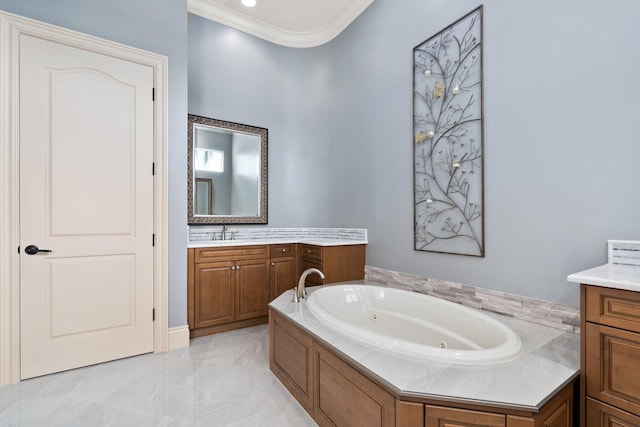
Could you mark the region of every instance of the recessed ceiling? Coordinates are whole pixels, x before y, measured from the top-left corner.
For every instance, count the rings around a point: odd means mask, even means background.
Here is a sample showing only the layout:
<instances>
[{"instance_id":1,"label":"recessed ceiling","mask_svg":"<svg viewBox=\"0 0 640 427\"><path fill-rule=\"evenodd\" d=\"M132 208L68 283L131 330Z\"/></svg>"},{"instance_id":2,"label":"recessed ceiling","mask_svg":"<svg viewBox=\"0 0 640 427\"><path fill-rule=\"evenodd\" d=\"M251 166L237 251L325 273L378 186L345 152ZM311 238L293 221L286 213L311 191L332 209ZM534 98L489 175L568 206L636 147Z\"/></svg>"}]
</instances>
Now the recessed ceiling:
<instances>
[{"instance_id":1,"label":"recessed ceiling","mask_svg":"<svg viewBox=\"0 0 640 427\"><path fill-rule=\"evenodd\" d=\"M333 39L358 17L374 0L257 0L256 6L251 8L244 6L240 0L188 0L187 4L189 12L217 22L274 43L290 47L311 47L323 44Z\"/></svg>"}]
</instances>

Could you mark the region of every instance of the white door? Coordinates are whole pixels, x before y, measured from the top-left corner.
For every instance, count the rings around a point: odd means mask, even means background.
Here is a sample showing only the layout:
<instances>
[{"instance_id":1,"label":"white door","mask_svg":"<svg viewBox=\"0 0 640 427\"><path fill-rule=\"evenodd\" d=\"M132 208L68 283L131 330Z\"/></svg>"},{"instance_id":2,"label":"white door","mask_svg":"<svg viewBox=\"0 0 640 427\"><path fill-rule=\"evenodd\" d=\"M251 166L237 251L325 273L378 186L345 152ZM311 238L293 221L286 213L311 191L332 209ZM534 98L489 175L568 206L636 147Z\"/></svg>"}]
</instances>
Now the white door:
<instances>
[{"instance_id":1,"label":"white door","mask_svg":"<svg viewBox=\"0 0 640 427\"><path fill-rule=\"evenodd\" d=\"M21 378L26 378L153 351L153 175L153 67L22 34L19 41L20 242ZM25 253L29 244L52 252Z\"/></svg>"}]
</instances>

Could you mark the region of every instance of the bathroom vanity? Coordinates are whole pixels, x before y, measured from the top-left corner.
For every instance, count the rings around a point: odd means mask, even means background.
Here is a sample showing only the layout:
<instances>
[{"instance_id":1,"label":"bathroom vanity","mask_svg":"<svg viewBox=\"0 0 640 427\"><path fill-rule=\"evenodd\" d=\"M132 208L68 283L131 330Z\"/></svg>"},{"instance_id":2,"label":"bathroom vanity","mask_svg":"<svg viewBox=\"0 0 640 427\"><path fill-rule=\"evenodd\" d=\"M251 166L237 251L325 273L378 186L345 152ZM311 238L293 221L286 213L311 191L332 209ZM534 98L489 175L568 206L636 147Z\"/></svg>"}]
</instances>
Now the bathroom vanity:
<instances>
[{"instance_id":1,"label":"bathroom vanity","mask_svg":"<svg viewBox=\"0 0 640 427\"><path fill-rule=\"evenodd\" d=\"M581 384L580 389L581 425L588 427L605 426L640 426L640 267L610 264L570 275L567 280L580 284L581 302Z\"/></svg>"},{"instance_id":2,"label":"bathroom vanity","mask_svg":"<svg viewBox=\"0 0 640 427\"><path fill-rule=\"evenodd\" d=\"M258 240L205 242L191 243L188 249L188 320L191 338L260 324L268 322L268 304L272 299L295 286L302 271L310 266L318 268L325 274L325 280L320 282L316 275L309 276L308 281L310 286L364 278L366 242L334 239L264 239Z\"/></svg>"},{"instance_id":3,"label":"bathroom vanity","mask_svg":"<svg viewBox=\"0 0 640 427\"><path fill-rule=\"evenodd\" d=\"M522 355L510 362L465 366L394 354L354 340L318 320L309 309L305 299L298 303L291 303L290 291L270 303L270 368L275 375L320 426L369 426L422 427L461 426L540 427L544 426L567 427L574 425L575 399L579 369L579 339L578 335L491 313L487 314L504 323L520 336L524 349ZM321 287L309 289L310 296Z\"/></svg>"}]
</instances>

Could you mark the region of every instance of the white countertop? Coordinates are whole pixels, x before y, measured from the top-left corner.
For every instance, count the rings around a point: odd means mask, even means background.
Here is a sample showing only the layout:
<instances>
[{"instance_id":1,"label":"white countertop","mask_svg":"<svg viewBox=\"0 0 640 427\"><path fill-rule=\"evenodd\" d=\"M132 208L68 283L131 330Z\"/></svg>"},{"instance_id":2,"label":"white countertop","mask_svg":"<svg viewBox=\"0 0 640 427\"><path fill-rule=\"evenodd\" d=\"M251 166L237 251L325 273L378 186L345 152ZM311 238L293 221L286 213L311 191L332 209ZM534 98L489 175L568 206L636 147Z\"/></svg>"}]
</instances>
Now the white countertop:
<instances>
[{"instance_id":1,"label":"white countertop","mask_svg":"<svg viewBox=\"0 0 640 427\"><path fill-rule=\"evenodd\" d=\"M367 244L366 240L327 239L314 238L278 238L274 239L253 239L233 240L189 241L188 248L218 247L235 246L260 245L283 244L291 244L296 243L320 246L333 246L358 245Z\"/></svg>"},{"instance_id":2,"label":"white countertop","mask_svg":"<svg viewBox=\"0 0 640 427\"><path fill-rule=\"evenodd\" d=\"M579 335L484 311L488 315L501 321L520 336L524 350L522 355L513 361L499 364L470 366L448 364L393 354L355 341L317 320L308 309L304 300L300 303L291 303L293 292L289 290L274 300L270 307L292 320L316 337L349 358L363 369L370 372L400 394L422 396L433 400L473 403L500 408L512 408L536 411L556 392L578 375L580 363ZM310 293L319 287L307 288ZM378 284L365 281L359 283Z\"/></svg>"},{"instance_id":3,"label":"white countertop","mask_svg":"<svg viewBox=\"0 0 640 427\"><path fill-rule=\"evenodd\" d=\"M640 291L640 267L611 264L606 264L601 266L593 268L569 275L566 279L570 282L593 285L612 288L635 291Z\"/></svg>"}]
</instances>

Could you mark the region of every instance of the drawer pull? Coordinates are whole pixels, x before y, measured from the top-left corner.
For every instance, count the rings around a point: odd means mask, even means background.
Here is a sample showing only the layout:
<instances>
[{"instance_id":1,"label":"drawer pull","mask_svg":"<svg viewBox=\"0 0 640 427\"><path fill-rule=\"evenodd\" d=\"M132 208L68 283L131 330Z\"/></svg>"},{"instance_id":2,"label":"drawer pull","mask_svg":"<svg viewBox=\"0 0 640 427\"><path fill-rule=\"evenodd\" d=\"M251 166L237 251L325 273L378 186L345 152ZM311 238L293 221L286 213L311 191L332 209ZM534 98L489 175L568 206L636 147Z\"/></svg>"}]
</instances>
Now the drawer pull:
<instances>
[{"instance_id":1,"label":"drawer pull","mask_svg":"<svg viewBox=\"0 0 640 427\"><path fill-rule=\"evenodd\" d=\"M287 251L286 250L284 247L282 250L283 253Z\"/></svg>"},{"instance_id":2,"label":"drawer pull","mask_svg":"<svg viewBox=\"0 0 640 427\"><path fill-rule=\"evenodd\" d=\"M313 250L309 249L308 248L307 253L312 253L312 251Z\"/></svg>"}]
</instances>

